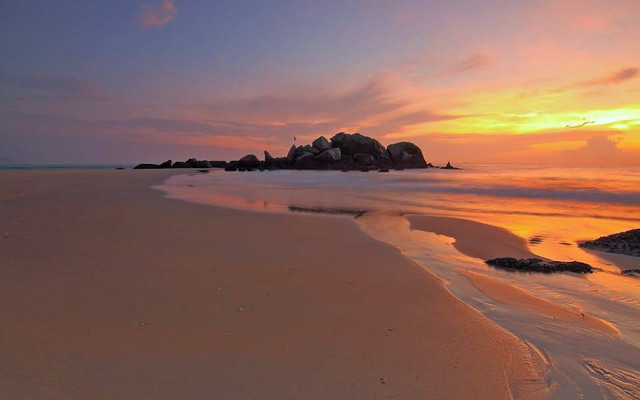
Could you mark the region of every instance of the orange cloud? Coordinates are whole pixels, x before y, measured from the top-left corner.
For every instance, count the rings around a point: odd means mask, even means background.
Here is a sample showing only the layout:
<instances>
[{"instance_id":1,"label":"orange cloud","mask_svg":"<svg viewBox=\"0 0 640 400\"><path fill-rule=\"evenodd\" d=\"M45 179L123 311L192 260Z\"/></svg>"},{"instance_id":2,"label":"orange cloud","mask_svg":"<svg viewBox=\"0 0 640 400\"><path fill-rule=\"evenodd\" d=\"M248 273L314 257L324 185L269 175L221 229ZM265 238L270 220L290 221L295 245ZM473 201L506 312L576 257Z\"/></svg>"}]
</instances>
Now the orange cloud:
<instances>
[{"instance_id":1,"label":"orange cloud","mask_svg":"<svg viewBox=\"0 0 640 400\"><path fill-rule=\"evenodd\" d=\"M178 12L177 8L172 0L162 0L159 4L153 5L148 5L144 7L140 16L140 23L143 28L156 27L160 27L164 26L174 19L177 16Z\"/></svg>"}]
</instances>

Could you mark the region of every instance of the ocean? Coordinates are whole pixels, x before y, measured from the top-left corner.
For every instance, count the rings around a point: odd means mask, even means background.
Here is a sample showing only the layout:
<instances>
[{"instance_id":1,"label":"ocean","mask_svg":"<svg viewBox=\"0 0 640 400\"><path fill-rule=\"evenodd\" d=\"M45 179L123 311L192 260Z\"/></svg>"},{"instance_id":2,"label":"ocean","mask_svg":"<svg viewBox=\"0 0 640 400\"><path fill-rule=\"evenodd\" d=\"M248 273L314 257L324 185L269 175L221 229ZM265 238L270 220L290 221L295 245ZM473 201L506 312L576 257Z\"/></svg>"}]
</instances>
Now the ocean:
<instances>
[{"instance_id":1,"label":"ocean","mask_svg":"<svg viewBox=\"0 0 640 400\"><path fill-rule=\"evenodd\" d=\"M65 170L74 169L104 169L127 168L132 168L135 164L26 164L13 163L9 164L0 164L0 170L57 170L61 169Z\"/></svg>"}]
</instances>

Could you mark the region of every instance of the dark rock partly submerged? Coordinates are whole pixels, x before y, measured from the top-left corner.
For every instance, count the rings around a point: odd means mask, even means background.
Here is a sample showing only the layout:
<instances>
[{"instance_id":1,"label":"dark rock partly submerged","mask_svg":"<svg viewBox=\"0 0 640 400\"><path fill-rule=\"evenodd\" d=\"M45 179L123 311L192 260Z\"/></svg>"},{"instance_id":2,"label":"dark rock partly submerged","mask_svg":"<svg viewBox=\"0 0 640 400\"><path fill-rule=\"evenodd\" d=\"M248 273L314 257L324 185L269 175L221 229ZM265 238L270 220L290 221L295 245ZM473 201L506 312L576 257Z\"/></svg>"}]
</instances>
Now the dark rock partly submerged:
<instances>
[{"instance_id":1,"label":"dark rock partly submerged","mask_svg":"<svg viewBox=\"0 0 640 400\"><path fill-rule=\"evenodd\" d=\"M632 277L636 277L640 278L640 269L629 269L621 272L622 275L630 276Z\"/></svg>"},{"instance_id":2,"label":"dark rock partly submerged","mask_svg":"<svg viewBox=\"0 0 640 400\"><path fill-rule=\"evenodd\" d=\"M452 166L450 162L447 162L446 166L445 166L440 169L444 169L455 170L459 169L459 168Z\"/></svg>"},{"instance_id":3,"label":"dark rock partly submerged","mask_svg":"<svg viewBox=\"0 0 640 400\"><path fill-rule=\"evenodd\" d=\"M635 229L602 237L591 241L584 242L579 244L579 247L601 251L626 255L637 257L640 257L640 229Z\"/></svg>"},{"instance_id":4,"label":"dark rock partly submerged","mask_svg":"<svg viewBox=\"0 0 640 400\"><path fill-rule=\"evenodd\" d=\"M562 262L564 261L548 261L537 258L518 259L511 257L503 257L486 260L485 263L496 268L529 272L553 273L560 272L587 273L593 272L593 268L588 264L576 261Z\"/></svg>"}]
</instances>

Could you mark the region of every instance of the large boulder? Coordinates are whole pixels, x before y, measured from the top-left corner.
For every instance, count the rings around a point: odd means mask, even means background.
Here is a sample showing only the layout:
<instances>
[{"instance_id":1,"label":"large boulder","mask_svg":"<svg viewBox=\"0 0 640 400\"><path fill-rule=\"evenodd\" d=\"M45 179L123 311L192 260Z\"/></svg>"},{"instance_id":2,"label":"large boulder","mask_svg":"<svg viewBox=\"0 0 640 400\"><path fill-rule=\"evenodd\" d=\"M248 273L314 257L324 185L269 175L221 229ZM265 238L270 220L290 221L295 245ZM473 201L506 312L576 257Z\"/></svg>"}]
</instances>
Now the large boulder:
<instances>
[{"instance_id":1,"label":"large boulder","mask_svg":"<svg viewBox=\"0 0 640 400\"><path fill-rule=\"evenodd\" d=\"M287 164L291 165L294 163L296 155L296 150L297 150L295 145L292 145L286 157L287 163Z\"/></svg>"},{"instance_id":2,"label":"large boulder","mask_svg":"<svg viewBox=\"0 0 640 400\"><path fill-rule=\"evenodd\" d=\"M265 150L264 152L265 160L265 166L267 166L268 167L273 165L275 161L273 157L269 154L269 152Z\"/></svg>"},{"instance_id":3,"label":"large boulder","mask_svg":"<svg viewBox=\"0 0 640 400\"><path fill-rule=\"evenodd\" d=\"M172 160L168 160L158 165L146 163L136 165L133 169L156 169L171 168L172 164Z\"/></svg>"},{"instance_id":4,"label":"large boulder","mask_svg":"<svg viewBox=\"0 0 640 400\"><path fill-rule=\"evenodd\" d=\"M352 134L341 133L332 136L331 140L333 147L339 147L344 155L353 155L359 153L363 153L371 155L375 159L385 154L387 150L376 140L358 133Z\"/></svg>"},{"instance_id":5,"label":"large boulder","mask_svg":"<svg viewBox=\"0 0 640 400\"><path fill-rule=\"evenodd\" d=\"M139 164L134 167L133 169L158 169L159 167L158 165L154 164L142 163L144 164Z\"/></svg>"},{"instance_id":6,"label":"large boulder","mask_svg":"<svg viewBox=\"0 0 640 400\"><path fill-rule=\"evenodd\" d=\"M240 167L249 168L256 168L260 165L260 161L259 160L255 155L251 154L250 154L243 157L239 160L238 159L238 163Z\"/></svg>"},{"instance_id":7,"label":"large boulder","mask_svg":"<svg viewBox=\"0 0 640 400\"><path fill-rule=\"evenodd\" d=\"M341 160L341 152L340 148L331 148L323 152L318 156L316 158L324 164L329 164L334 163Z\"/></svg>"},{"instance_id":8,"label":"large boulder","mask_svg":"<svg viewBox=\"0 0 640 400\"><path fill-rule=\"evenodd\" d=\"M315 168L316 164L316 162L314 154L310 152L305 152L298 157L297 156L295 163L294 162L294 167L298 169L311 169Z\"/></svg>"},{"instance_id":9,"label":"large boulder","mask_svg":"<svg viewBox=\"0 0 640 400\"><path fill-rule=\"evenodd\" d=\"M226 161L216 160L210 160L209 162L212 168L224 168L227 166L227 162Z\"/></svg>"},{"instance_id":10,"label":"large boulder","mask_svg":"<svg viewBox=\"0 0 640 400\"><path fill-rule=\"evenodd\" d=\"M306 145L303 147L303 151L313 153L311 154L316 155L320 154L320 150L310 145Z\"/></svg>"},{"instance_id":11,"label":"large boulder","mask_svg":"<svg viewBox=\"0 0 640 400\"><path fill-rule=\"evenodd\" d=\"M209 161L203 160L202 161L198 160L193 165L194 168L211 168L211 163L210 165Z\"/></svg>"},{"instance_id":12,"label":"large boulder","mask_svg":"<svg viewBox=\"0 0 640 400\"><path fill-rule=\"evenodd\" d=\"M300 145L296 147L295 155L295 159L299 158L299 157L305 153L305 149L304 146Z\"/></svg>"},{"instance_id":13,"label":"large boulder","mask_svg":"<svg viewBox=\"0 0 640 400\"><path fill-rule=\"evenodd\" d=\"M375 160L375 165L380 168L385 169L387 169L392 168L393 164L389 155L387 151L385 154Z\"/></svg>"},{"instance_id":14,"label":"large boulder","mask_svg":"<svg viewBox=\"0 0 640 400\"><path fill-rule=\"evenodd\" d=\"M353 158L356 163L360 165L365 166L373 165L375 161L373 156L369 154L363 153L358 153L353 155Z\"/></svg>"},{"instance_id":15,"label":"large boulder","mask_svg":"<svg viewBox=\"0 0 640 400\"><path fill-rule=\"evenodd\" d=\"M275 158L274 159L274 166L277 168L285 168L289 166L290 165L288 162L287 157L277 157Z\"/></svg>"},{"instance_id":16,"label":"large boulder","mask_svg":"<svg viewBox=\"0 0 640 400\"><path fill-rule=\"evenodd\" d=\"M341 132L334 135L334 136L330 138L331 145L335 148L335 147L340 148L345 138L348 134L344 133L345 132Z\"/></svg>"},{"instance_id":17,"label":"large boulder","mask_svg":"<svg viewBox=\"0 0 640 400\"><path fill-rule=\"evenodd\" d=\"M332 147L330 142L323 136L321 136L312 142L312 146L318 150L321 153L326 150L330 149Z\"/></svg>"},{"instance_id":18,"label":"large boulder","mask_svg":"<svg viewBox=\"0 0 640 400\"><path fill-rule=\"evenodd\" d=\"M387 150L392 162L396 166L408 168L423 168L427 166L427 164L420 148L414 144L409 142L401 142L392 144L387 147Z\"/></svg>"}]
</instances>

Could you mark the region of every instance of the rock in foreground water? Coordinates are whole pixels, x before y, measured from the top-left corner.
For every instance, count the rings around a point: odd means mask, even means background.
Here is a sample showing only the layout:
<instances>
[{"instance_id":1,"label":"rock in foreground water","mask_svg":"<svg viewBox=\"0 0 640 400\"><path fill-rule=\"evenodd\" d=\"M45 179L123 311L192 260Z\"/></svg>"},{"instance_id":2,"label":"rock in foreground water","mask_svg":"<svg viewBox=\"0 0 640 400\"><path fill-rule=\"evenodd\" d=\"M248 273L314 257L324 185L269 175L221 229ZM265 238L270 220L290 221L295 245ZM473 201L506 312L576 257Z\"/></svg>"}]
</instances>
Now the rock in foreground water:
<instances>
[{"instance_id":1,"label":"rock in foreground water","mask_svg":"<svg viewBox=\"0 0 640 400\"><path fill-rule=\"evenodd\" d=\"M601 251L626 255L640 257L640 229L635 229L623 232L601 237L597 239L579 244L580 247Z\"/></svg>"},{"instance_id":2,"label":"rock in foreground water","mask_svg":"<svg viewBox=\"0 0 640 400\"><path fill-rule=\"evenodd\" d=\"M529 272L555 273L560 272L589 273L593 272L593 268L588 264L576 261L562 262L564 261L548 261L537 258L518 259L511 257L503 257L486 260L485 263L496 268Z\"/></svg>"}]
</instances>

